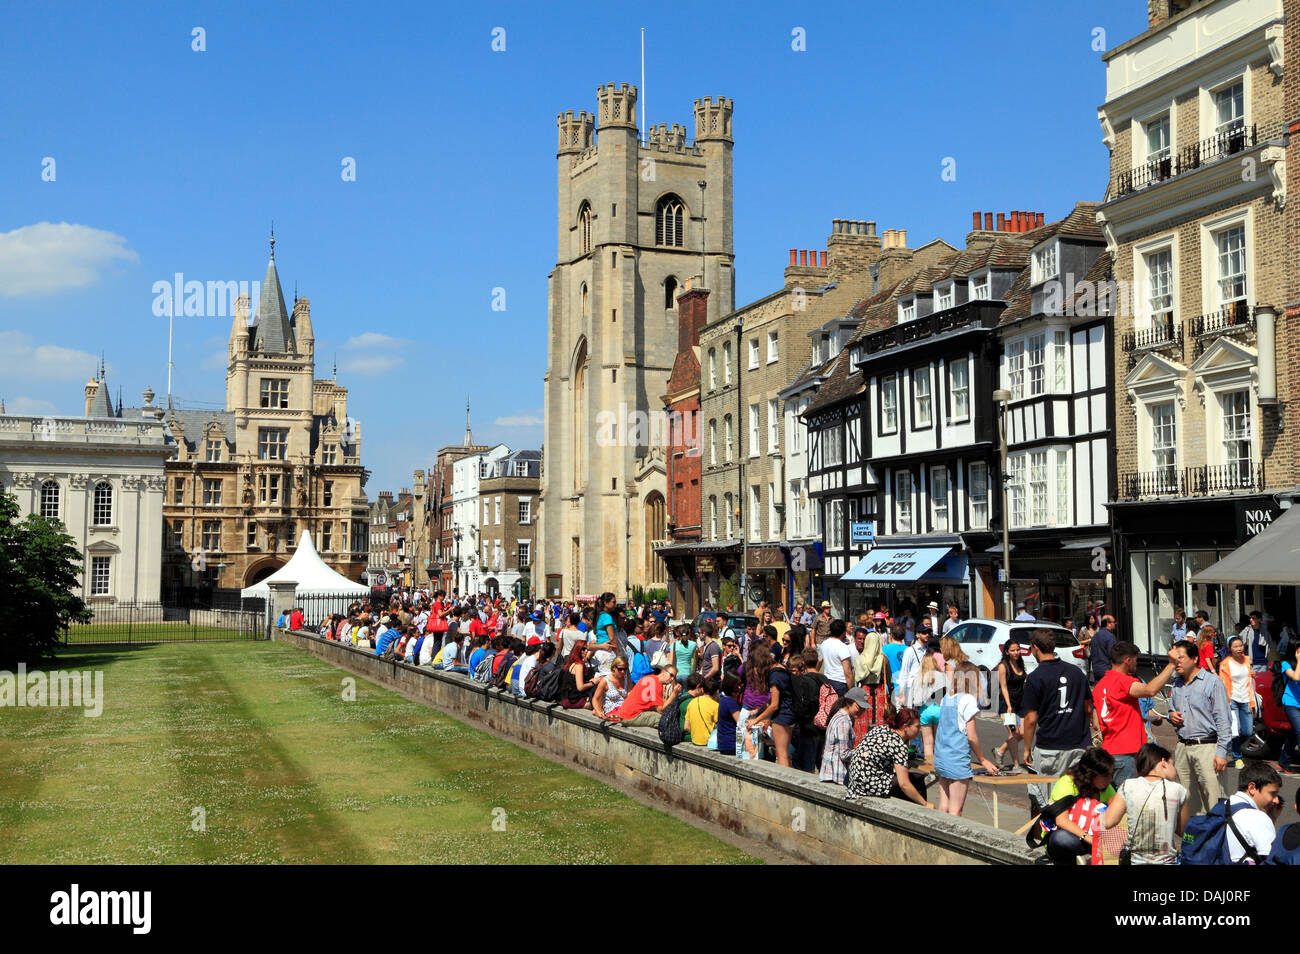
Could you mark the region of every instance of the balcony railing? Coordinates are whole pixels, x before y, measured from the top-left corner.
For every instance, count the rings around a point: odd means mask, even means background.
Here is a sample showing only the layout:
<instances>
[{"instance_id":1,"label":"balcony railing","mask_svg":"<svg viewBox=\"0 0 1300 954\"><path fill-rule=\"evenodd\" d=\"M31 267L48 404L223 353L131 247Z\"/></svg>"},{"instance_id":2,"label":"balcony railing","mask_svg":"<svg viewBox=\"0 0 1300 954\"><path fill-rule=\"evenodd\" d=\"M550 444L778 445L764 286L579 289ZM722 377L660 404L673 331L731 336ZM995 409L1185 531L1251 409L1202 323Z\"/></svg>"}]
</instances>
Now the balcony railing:
<instances>
[{"instance_id":1,"label":"balcony railing","mask_svg":"<svg viewBox=\"0 0 1300 954\"><path fill-rule=\"evenodd\" d=\"M1156 184L1174 178L1223 158L1237 154L1282 135L1282 128L1278 123L1261 128L1256 124L1224 130L1207 139L1184 148L1176 153L1152 159L1116 177L1112 196L1117 198L1137 192Z\"/></svg>"},{"instance_id":2,"label":"balcony railing","mask_svg":"<svg viewBox=\"0 0 1300 954\"><path fill-rule=\"evenodd\" d=\"M1237 332L1254 332L1256 325L1256 307L1244 301L1235 301L1214 312L1193 318L1189 322L1189 333L1196 342L1196 355L1200 354L1213 338L1225 334Z\"/></svg>"},{"instance_id":3,"label":"balcony railing","mask_svg":"<svg viewBox=\"0 0 1300 954\"><path fill-rule=\"evenodd\" d=\"M1122 479L1123 498L1131 500L1164 497L1182 497L1203 496L1240 491L1258 492L1264 489L1264 464L1248 461L1236 461L1231 463L1185 468L1167 467L1152 471L1125 475Z\"/></svg>"},{"instance_id":4,"label":"balcony railing","mask_svg":"<svg viewBox=\"0 0 1300 954\"><path fill-rule=\"evenodd\" d=\"M1121 340L1122 349L1130 355L1130 363L1134 362L1138 353L1151 350L1158 350L1166 347L1181 350L1183 342L1183 331L1181 323L1176 322L1171 311L1153 317L1151 328L1124 334Z\"/></svg>"},{"instance_id":5,"label":"balcony railing","mask_svg":"<svg viewBox=\"0 0 1300 954\"><path fill-rule=\"evenodd\" d=\"M993 328L1005 303L982 300L975 300L931 315L897 324L865 336L859 343L863 354L870 355L944 333L962 327Z\"/></svg>"}]
</instances>

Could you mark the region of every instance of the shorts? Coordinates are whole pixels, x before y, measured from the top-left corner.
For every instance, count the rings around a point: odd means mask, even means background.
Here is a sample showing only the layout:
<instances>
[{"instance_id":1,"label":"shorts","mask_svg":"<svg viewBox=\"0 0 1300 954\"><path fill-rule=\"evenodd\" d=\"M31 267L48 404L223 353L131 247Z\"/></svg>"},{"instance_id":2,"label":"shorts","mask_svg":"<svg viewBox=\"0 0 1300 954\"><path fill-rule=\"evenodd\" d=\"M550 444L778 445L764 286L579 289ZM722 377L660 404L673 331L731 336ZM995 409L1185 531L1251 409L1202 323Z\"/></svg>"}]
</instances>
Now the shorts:
<instances>
[{"instance_id":1,"label":"shorts","mask_svg":"<svg viewBox=\"0 0 1300 954\"><path fill-rule=\"evenodd\" d=\"M940 718L940 705L933 703L929 703L922 708L920 714L920 724L924 726L938 725Z\"/></svg>"},{"instance_id":2,"label":"shorts","mask_svg":"<svg viewBox=\"0 0 1300 954\"><path fill-rule=\"evenodd\" d=\"M1019 719L1016 713L1010 712L1002 714L1002 724L1009 728L1014 728L1018 725Z\"/></svg>"}]
</instances>

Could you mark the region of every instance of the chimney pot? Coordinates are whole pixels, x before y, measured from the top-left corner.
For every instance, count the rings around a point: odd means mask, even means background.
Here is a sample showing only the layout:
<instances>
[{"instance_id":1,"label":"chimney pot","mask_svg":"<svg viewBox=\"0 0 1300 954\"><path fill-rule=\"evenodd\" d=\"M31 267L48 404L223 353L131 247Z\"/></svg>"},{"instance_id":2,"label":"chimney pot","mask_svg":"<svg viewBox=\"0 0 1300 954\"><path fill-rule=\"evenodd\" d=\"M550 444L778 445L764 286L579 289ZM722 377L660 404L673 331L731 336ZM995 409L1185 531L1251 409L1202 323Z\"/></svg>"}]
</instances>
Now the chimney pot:
<instances>
[{"instance_id":1,"label":"chimney pot","mask_svg":"<svg viewBox=\"0 0 1300 954\"><path fill-rule=\"evenodd\" d=\"M790 258L789 265L794 267L797 263L797 249L790 249L789 252Z\"/></svg>"},{"instance_id":2,"label":"chimney pot","mask_svg":"<svg viewBox=\"0 0 1300 954\"><path fill-rule=\"evenodd\" d=\"M807 251L802 249L799 253L799 265L806 266L807 262Z\"/></svg>"},{"instance_id":3,"label":"chimney pot","mask_svg":"<svg viewBox=\"0 0 1300 954\"><path fill-rule=\"evenodd\" d=\"M898 243L899 247L907 248L907 230L898 230L897 235Z\"/></svg>"},{"instance_id":4,"label":"chimney pot","mask_svg":"<svg viewBox=\"0 0 1300 954\"><path fill-rule=\"evenodd\" d=\"M1017 226L1016 231L1021 232L1027 231L1025 216L1025 212L1016 212L1016 220Z\"/></svg>"},{"instance_id":5,"label":"chimney pot","mask_svg":"<svg viewBox=\"0 0 1300 954\"><path fill-rule=\"evenodd\" d=\"M1045 216L1043 212L1039 212L1036 216L1036 227L1042 227L1045 223Z\"/></svg>"},{"instance_id":6,"label":"chimney pot","mask_svg":"<svg viewBox=\"0 0 1300 954\"><path fill-rule=\"evenodd\" d=\"M1006 230L1006 218L1004 213L997 213L997 231L1001 232Z\"/></svg>"},{"instance_id":7,"label":"chimney pot","mask_svg":"<svg viewBox=\"0 0 1300 954\"><path fill-rule=\"evenodd\" d=\"M866 223L866 235L871 236L876 236L876 222L869 220Z\"/></svg>"},{"instance_id":8,"label":"chimney pot","mask_svg":"<svg viewBox=\"0 0 1300 954\"><path fill-rule=\"evenodd\" d=\"M827 268L827 251L823 250L820 253L820 268Z\"/></svg>"},{"instance_id":9,"label":"chimney pot","mask_svg":"<svg viewBox=\"0 0 1300 954\"><path fill-rule=\"evenodd\" d=\"M980 229L981 219L981 214L978 210L972 213L973 219L972 230L977 231Z\"/></svg>"}]
</instances>

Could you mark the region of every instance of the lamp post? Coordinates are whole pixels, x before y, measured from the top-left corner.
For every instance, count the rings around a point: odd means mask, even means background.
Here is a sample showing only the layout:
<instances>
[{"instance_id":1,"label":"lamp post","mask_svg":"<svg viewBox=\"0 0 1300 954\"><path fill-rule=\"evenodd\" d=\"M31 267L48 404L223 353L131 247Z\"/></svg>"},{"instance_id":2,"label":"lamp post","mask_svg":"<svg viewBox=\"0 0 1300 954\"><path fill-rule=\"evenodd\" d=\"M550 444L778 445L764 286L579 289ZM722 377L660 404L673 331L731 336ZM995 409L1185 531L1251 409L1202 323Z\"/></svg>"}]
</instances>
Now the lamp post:
<instances>
[{"instance_id":1,"label":"lamp post","mask_svg":"<svg viewBox=\"0 0 1300 954\"><path fill-rule=\"evenodd\" d=\"M1008 508L1007 484L1009 477L1007 471L1008 449L1006 427L1007 405L1012 396L1007 389L994 390L992 397L999 407L1000 476L1001 490L1002 558L1003 586L1002 590L1004 618L1009 621L1013 618L1012 603L1009 546L1009 530L1010 514Z\"/></svg>"}]
</instances>

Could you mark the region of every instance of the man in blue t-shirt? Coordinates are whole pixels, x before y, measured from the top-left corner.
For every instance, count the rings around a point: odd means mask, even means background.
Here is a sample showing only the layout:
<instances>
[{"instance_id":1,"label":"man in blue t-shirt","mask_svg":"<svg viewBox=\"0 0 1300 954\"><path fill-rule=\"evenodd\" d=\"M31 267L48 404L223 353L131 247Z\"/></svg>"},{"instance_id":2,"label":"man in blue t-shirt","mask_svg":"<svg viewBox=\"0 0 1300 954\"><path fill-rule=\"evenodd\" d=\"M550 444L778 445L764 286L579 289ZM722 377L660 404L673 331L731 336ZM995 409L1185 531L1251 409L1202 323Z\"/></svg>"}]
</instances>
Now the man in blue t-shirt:
<instances>
[{"instance_id":1,"label":"man in blue t-shirt","mask_svg":"<svg viewBox=\"0 0 1300 954\"><path fill-rule=\"evenodd\" d=\"M902 624L896 623L890 627L888 641L882 648L882 652L888 658L892 679L894 696L896 698L902 669L903 655L907 648L904 641L905 629Z\"/></svg>"},{"instance_id":2,"label":"man in blue t-shirt","mask_svg":"<svg viewBox=\"0 0 1300 954\"><path fill-rule=\"evenodd\" d=\"M1035 630L1030 639L1031 650L1038 665L1026 678L1023 691L1025 764L1041 776L1056 776L1063 774L1076 763L1091 743L1089 724L1092 707L1087 678L1078 667L1058 659L1052 631ZM1030 793L1037 797L1041 805L1046 805L1049 797L1049 785L1030 785Z\"/></svg>"}]
</instances>

